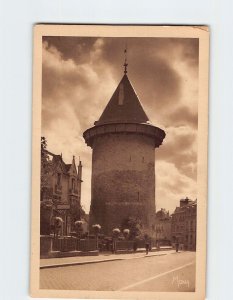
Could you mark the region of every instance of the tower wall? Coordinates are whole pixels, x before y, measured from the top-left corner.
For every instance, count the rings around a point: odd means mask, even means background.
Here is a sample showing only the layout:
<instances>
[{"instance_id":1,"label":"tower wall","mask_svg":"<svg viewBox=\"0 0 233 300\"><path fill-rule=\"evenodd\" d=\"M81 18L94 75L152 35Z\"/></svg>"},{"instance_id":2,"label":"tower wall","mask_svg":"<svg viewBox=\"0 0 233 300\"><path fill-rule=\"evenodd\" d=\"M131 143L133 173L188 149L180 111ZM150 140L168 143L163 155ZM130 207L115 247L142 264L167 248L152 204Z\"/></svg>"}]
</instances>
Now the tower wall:
<instances>
[{"instance_id":1,"label":"tower wall","mask_svg":"<svg viewBox=\"0 0 233 300\"><path fill-rule=\"evenodd\" d=\"M93 142L92 171L92 198L90 216L90 224L99 223L102 227L105 234L111 234L113 227L120 227L126 218L130 216L139 217L142 221L145 227L151 229L155 210L155 146L154 139L143 134L135 133L124 133L107 133L103 135L96 136Z\"/></svg>"}]
</instances>

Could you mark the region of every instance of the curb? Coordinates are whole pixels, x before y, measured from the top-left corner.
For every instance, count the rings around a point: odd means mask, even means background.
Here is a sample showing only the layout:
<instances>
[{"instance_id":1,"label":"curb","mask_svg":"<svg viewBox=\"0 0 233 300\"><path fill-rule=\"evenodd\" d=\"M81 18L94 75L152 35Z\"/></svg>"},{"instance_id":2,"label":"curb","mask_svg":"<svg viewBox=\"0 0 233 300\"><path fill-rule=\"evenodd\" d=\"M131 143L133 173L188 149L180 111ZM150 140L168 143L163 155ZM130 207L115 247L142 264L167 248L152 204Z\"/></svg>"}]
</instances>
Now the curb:
<instances>
[{"instance_id":1,"label":"curb","mask_svg":"<svg viewBox=\"0 0 233 300\"><path fill-rule=\"evenodd\" d=\"M92 261L76 262L66 263L60 264L48 265L40 266L40 269L54 268L59 267L73 266L77 265L81 265L97 263L113 261L122 260L126 260L123 258L115 258L113 259L100 260Z\"/></svg>"},{"instance_id":2,"label":"curb","mask_svg":"<svg viewBox=\"0 0 233 300\"><path fill-rule=\"evenodd\" d=\"M142 256L136 257L124 258L120 258L104 259L92 261L74 262L59 264L48 265L40 266L40 269L46 269L50 268L65 267L69 266L82 265L91 264L105 262L118 261L134 259L147 258L149 257L160 256L168 255L168 253L163 253L161 254L155 254Z\"/></svg>"}]
</instances>

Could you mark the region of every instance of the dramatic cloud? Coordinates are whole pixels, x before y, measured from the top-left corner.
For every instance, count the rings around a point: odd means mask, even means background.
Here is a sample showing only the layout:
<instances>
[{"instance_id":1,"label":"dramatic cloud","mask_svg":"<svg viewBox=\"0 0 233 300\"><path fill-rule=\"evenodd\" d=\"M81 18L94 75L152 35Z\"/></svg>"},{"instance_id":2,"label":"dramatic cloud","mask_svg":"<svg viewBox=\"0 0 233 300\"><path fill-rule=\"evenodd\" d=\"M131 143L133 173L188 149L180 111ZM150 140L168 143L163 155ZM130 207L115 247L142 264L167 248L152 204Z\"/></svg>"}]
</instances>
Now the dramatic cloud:
<instances>
[{"instance_id":1,"label":"dramatic cloud","mask_svg":"<svg viewBox=\"0 0 233 300\"><path fill-rule=\"evenodd\" d=\"M195 199L196 197L196 185L194 180L180 172L173 163L170 163L166 161L157 161L156 166L156 196L158 200L156 204L157 209L163 207L167 208L171 212L173 212L176 206L179 206L179 199L189 196L190 198Z\"/></svg>"},{"instance_id":2,"label":"dramatic cloud","mask_svg":"<svg viewBox=\"0 0 233 300\"><path fill-rule=\"evenodd\" d=\"M82 202L86 210L89 210L91 193L90 189L91 177L91 149L85 145L82 135L83 131L92 126L95 120L97 121L123 75L124 49L126 42L128 47L128 75L145 109L153 124L162 128L166 131L166 137L162 146L156 150L156 208L164 207L172 211L178 203L180 198L185 196L196 197L197 134L198 66L198 39L146 38L109 38L43 37L42 108L42 134L47 137L49 150L55 153L63 153L64 160L69 164L74 154L78 160L79 155L84 165L83 172L83 179Z\"/></svg>"}]
</instances>

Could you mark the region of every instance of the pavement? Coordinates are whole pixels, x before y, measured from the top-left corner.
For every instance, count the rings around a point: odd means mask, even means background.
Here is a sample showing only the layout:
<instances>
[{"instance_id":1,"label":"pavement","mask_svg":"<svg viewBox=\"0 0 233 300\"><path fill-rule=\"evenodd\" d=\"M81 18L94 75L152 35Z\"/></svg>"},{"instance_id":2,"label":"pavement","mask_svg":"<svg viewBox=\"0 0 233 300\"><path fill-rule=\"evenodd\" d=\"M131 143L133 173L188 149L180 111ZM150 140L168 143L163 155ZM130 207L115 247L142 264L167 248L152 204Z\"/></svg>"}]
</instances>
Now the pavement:
<instances>
[{"instance_id":1,"label":"pavement","mask_svg":"<svg viewBox=\"0 0 233 300\"><path fill-rule=\"evenodd\" d=\"M145 257L166 255L170 253L176 252L172 249L166 250L162 250L154 252L153 251L146 255L145 250L146 249L137 249L139 250L135 253L121 254L113 254L111 253L101 254L97 256L80 256L70 257L56 258L52 258L40 259L40 269L52 268L61 267L65 267L75 265L80 265L96 263L107 262L121 260L133 259Z\"/></svg>"},{"instance_id":2,"label":"pavement","mask_svg":"<svg viewBox=\"0 0 233 300\"><path fill-rule=\"evenodd\" d=\"M145 253L128 254L103 256L98 256L99 263L76 264L78 259L80 263L86 257L75 257L75 264L60 267L46 268L40 270L40 289L68 290L104 291L134 291L179 292L191 292L195 291L195 266L196 256L195 252L186 251L177 253L174 250L170 251L163 251L152 253L146 256ZM95 261L98 257L92 257ZM117 259L112 260L113 256ZM90 257L87 258L89 262Z\"/></svg>"}]
</instances>

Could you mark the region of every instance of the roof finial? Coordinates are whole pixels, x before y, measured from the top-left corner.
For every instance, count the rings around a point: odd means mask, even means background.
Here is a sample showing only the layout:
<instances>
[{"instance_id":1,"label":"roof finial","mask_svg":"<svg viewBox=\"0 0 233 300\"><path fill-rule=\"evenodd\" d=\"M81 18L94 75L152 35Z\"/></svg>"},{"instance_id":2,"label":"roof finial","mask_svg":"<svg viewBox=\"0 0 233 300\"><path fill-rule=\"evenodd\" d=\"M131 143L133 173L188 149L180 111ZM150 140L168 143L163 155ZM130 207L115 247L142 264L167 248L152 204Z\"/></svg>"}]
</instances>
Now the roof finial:
<instances>
[{"instance_id":1,"label":"roof finial","mask_svg":"<svg viewBox=\"0 0 233 300\"><path fill-rule=\"evenodd\" d=\"M124 51L125 57L124 66L123 64L124 68L124 73L126 76L127 72L127 65L128 67L127 58L127 43L126 43Z\"/></svg>"}]
</instances>

